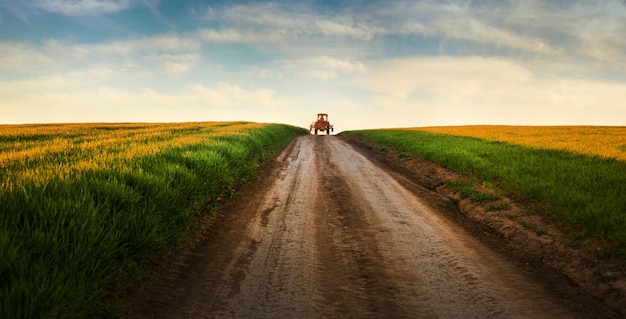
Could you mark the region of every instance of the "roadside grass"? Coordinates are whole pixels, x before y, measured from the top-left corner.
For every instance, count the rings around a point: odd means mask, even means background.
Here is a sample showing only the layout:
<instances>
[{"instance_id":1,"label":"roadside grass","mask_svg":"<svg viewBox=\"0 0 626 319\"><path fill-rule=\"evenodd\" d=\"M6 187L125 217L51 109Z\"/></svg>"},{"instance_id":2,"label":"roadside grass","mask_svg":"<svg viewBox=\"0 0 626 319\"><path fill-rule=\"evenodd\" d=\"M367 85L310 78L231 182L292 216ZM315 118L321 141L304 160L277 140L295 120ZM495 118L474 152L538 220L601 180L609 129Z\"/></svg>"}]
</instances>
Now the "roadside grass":
<instances>
[{"instance_id":1,"label":"roadside grass","mask_svg":"<svg viewBox=\"0 0 626 319\"><path fill-rule=\"evenodd\" d=\"M233 186L253 176L259 162L272 156L296 136L307 134L306 130L286 125L230 122L226 123L124 124L43 125L31 126L0 126L0 252L0 318L80 318L109 315L117 310L114 305L105 300L107 295L143 275L142 262L155 255L166 253L179 246L192 228L192 215L202 204L233 193Z\"/></svg>"},{"instance_id":2,"label":"roadside grass","mask_svg":"<svg viewBox=\"0 0 626 319\"><path fill-rule=\"evenodd\" d=\"M616 242L622 247L626 249L626 162L618 160L580 154L562 150L540 149L481 139L424 132L415 130L364 130L346 132L342 134L361 136L386 148L391 147L410 152L448 168L468 175L474 179L493 185L507 192L518 193L538 203L539 208L562 217L570 225L582 230L588 235L598 235ZM464 186L451 184L452 188L457 188L463 192Z\"/></svg>"},{"instance_id":3,"label":"roadside grass","mask_svg":"<svg viewBox=\"0 0 626 319\"><path fill-rule=\"evenodd\" d=\"M474 202L485 203L497 200L500 196L485 193L478 191L473 188L472 184L453 180L445 180L444 184L457 193L463 198L467 198Z\"/></svg>"}]
</instances>

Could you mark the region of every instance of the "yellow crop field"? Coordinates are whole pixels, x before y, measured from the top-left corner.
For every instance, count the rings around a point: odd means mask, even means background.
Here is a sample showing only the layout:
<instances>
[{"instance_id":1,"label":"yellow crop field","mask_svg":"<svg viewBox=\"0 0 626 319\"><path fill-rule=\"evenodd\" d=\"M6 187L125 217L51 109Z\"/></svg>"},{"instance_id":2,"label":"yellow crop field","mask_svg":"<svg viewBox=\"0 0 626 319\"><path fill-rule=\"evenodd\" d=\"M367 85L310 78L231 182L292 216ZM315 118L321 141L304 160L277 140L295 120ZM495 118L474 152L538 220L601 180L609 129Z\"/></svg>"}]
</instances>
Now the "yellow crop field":
<instances>
[{"instance_id":1,"label":"yellow crop field","mask_svg":"<svg viewBox=\"0 0 626 319\"><path fill-rule=\"evenodd\" d=\"M42 185L52 178L63 180L80 177L81 173L88 170L107 169L125 170L132 164L134 159L156 154L161 151L175 147L200 144L207 145L215 143L215 137L239 135L251 129L262 127L265 124L253 123L196 122L194 123L136 123L15 125L0 126L0 167L12 168L1 173L0 191L12 190L16 186L25 182Z\"/></svg>"},{"instance_id":2,"label":"yellow crop field","mask_svg":"<svg viewBox=\"0 0 626 319\"><path fill-rule=\"evenodd\" d=\"M416 130L434 133L471 137L504 142L537 148L564 150L572 152L626 161L626 127L590 126L501 126L480 125L476 126L451 126L412 128Z\"/></svg>"}]
</instances>

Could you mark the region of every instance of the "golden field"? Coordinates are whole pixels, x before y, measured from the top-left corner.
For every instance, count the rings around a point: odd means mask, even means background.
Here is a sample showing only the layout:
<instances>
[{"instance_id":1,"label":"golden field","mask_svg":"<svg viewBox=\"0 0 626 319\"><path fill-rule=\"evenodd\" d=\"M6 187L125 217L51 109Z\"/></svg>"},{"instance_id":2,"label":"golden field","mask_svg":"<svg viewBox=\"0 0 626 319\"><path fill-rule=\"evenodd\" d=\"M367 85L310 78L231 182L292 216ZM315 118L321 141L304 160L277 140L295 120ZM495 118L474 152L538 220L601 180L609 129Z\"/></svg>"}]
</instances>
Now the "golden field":
<instances>
[{"instance_id":1,"label":"golden field","mask_svg":"<svg viewBox=\"0 0 626 319\"><path fill-rule=\"evenodd\" d=\"M435 133L479 138L538 148L564 150L572 152L626 161L626 127L594 126L505 126L478 125L474 126L447 126L414 128L410 130L415 130Z\"/></svg>"},{"instance_id":2,"label":"golden field","mask_svg":"<svg viewBox=\"0 0 626 319\"><path fill-rule=\"evenodd\" d=\"M142 169L135 166L134 160L146 156L153 155L170 148L191 145L220 143L214 138L243 134L251 129L263 127L265 124L237 122L194 122L190 123L109 123L22 125L0 125L0 166L5 168L0 174L0 191L10 190L26 181L42 186L51 178L63 180L80 177L81 173L88 170L109 169L123 170L129 168Z\"/></svg>"}]
</instances>

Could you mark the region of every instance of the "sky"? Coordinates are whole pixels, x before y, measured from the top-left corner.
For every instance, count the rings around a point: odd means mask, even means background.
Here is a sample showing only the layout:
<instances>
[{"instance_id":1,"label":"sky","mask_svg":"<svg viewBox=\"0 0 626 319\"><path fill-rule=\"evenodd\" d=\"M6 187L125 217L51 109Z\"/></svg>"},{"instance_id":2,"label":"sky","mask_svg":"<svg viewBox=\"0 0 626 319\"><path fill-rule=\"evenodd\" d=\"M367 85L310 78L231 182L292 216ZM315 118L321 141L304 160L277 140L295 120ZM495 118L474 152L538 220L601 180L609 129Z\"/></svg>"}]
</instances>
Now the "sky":
<instances>
[{"instance_id":1,"label":"sky","mask_svg":"<svg viewBox=\"0 0 626 319\"><path fill-rule=\"evenodd\" d=\"M318 113L328 113L336 131L373 128L489 124L516 125L626 125L626 0L495 0L331 1L327 0L275 1L107 0L0 0L0 124L92 122L145 122L242 121L282 123L308 128Z\"/></svg>"}]
</instances>

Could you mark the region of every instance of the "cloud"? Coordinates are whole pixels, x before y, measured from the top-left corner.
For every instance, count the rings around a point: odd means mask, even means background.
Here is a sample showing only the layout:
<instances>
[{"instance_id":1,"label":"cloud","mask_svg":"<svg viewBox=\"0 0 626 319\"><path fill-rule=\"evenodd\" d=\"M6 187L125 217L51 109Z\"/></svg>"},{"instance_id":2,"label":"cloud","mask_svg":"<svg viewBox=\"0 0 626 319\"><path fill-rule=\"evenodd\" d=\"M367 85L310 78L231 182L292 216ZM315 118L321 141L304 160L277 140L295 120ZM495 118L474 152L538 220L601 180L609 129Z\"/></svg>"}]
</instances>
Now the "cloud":
<instances>
[{"instance_id":1,"label":"cloud","mask_svg":"<svg viewBox=\"0 0 626 319\"><path fill-rule=\"evenodd\" d=\"M143 6L149 10L160 22L171 27L174 27L156 8L161 0L21 0L17 1L13 0L0 0L0 7L5 9L25 23L29 22L30 17L34 16L38 16L44 13L49 13L58 14L70 17L95 16L102 16L128 10L138 6Z\"/></svg>"},{"instance_id":2,"label":"cloud","mask_svg":"<svg viewBox=\"0 0 626 319\"><path fill-rule=\"evenodd\" d=\"M108 14L126 10L136 5L140 4L140 2L135 0L36 0L32 2L34 7L50 12L71 16L96 15Z\"/></svg>"},{"instance_id":3,"label":"cloud","mask_svg":"<svg viewBox=\"0 0 626 319\"><path fill-rule=\"evenodd\" d=\"M424 125L448 124L498 124L600 124L623 125L626 111L621 102L626 98L626 84L587 79L547 76L537 73L516 61L497 58L475 58L434 57L430 58L407 58L376 62L367 65L367 72L354 80L355 84L370 90L369 103L380 106L401 120L414 117Z\"/></svg>"},{"instance_id":4,"label":"cloud","mask_svg":"<svg viewBox=\"0 0 626 319\"><path fill-rule=\"evenodd\" d=\"M624 62L626 58L626 46L623 35L626 30L626 4L622 1L609 0L600 2L590 1L576 1L554 2L534 1L520 2L510 8L504 27L521 30L537 36L541 35L555 46L559 46L564 50L561 57L568 58L574 57L578 59L589 58L605 63L618 63L622 67L626 66Z\"/></svg>"},{"instance_id":5,"label":"cloud","mask_svg":"<svg viewBox=\"0 0 626 319\"><path fill-rule=\"evenodd\" d=\"M436 94L455 96L481 91L488 92L491 86L498 85L519 85L530 81L531 77L530 71L517 63L505 59L468 57L464 58L446 57L425 57L421 58L403 58L379 61L370 63L367 68L371 70L354 81L363 85L373 91L392 95L399 98L405 98L417 91L424 91Z\"/></svg>"},{"instance_id":6,"label":"cloud","mask_svg":"<svg viewBox=\"0 0 626 319\"><path fill-rule=\"evenodd\" d=\"M160 0L142 0L143 5L162 23L165 25L169 26L170 28L174 28L174 25L160 12L156 8Z\"/></svg>"},{"instance_id":7,"label":"cloud","mask_svg":"<svg viewBox=\"0 0 626 319\"><path fill-rule=\"evenodd\" d=\"M200 104L212 105L220 108L236 106L244 108L271 108L284 105L284 102L276 97L274 91L261 89L257 90L246 90L237 85L226 83L218 83L215 88L208 88L201 84L197 84L187 90L189 95L195 97Z\"/></svg>"},{"instance_id":8,"label":"cloud","mask_svg":"<svg viewBox=\"0 0 626 319\"><path fill-rule=\"evenodd\" d=\"M163 72L169 75L182 74L186 73L193 67L199 64L202 58L197 54L156 54L154 55L149 55L144 57L145 62L152 65L156 66L160 66L162 71Z\"/></svg>"},{"instance_id":9,"label":"cloud","mask_svg":"<svg viewBox=\"0 0 626 319\"><path fill-rule=\"evenodd\" d=\"M359 73L365 71L365 66L360 62L347 59L339 59L326 56L319 56L315 57L295 60L283 60L278 63L282 66L282 68L305 77L320 79L323 82L337 78L341 74Z\"/></svg>"},{"instance_id":10,"label":"cloud","mask_svg":"<svg viewBox=\"0 0 626 319\"><path fill-rule=\"evenodd\" d=\"M0 7L6 10L19 19L24 22L28 22L28 6L23 2L14 1L10 0L0 0Z\"/></svg>"},{"instance_id":11,"label":"cloud","mask_svg":"<svg viewBox=\"0 0 626 319\"><path fill-rule=\"evenodd\" d=\"M170 74L187 72L192 67L198 65L203 59L201 52L202 42L190 36L183 36L176 34L164 34L151 37L145 37L122 41L115 41L89 44L73 43L66 40L47 40L40 44L13 42L0 42L0 71L4 71L6 76L10 71L20 78L38 77L60 73L71 73L100 66L119 71L140 69L144 73L154 73L159 70L163 70Z\"/></svg>"},{"instance_id":12,"label":"cloud","mask_svg":"<svg viewBox=\"0 0 626 319\"><path fill-rule=\"evenodd\" d=\"M284 39L321 36L338 37L345 37L368 40L377 35L380 30L375 26L365 22L353 19L352 15L339 12L320 12L311 7L300 4L274 3L253 3L245 5L210 7L204 17L209 20L219 21L225 25L227 29L243 30L247 33L253 29L257 33L267 34L272 33Z\"/></svg>"},{"instance_id":13,"label":"cloud","mask_svg":"<svg viewBox=\"0 0 626 319\"><path fill-rule=\"evenodd\" d=\"M532 1L480 2L427 0L423 1L389 1L359 6L338 7L335 11L327 11L315 6L285 3L256 3L210 7L205 16L207 20L218 22L220 28L203 30L203 40L221 43L244 43L256 46L269 43L278 44L282 50L294 50L288 45L297 46L305 42L313 44L306 47L323 46L329 49L341 49L342 41L347 41L351 46L356 43L369 45L368 49L375 49L381 39L390 36L402 36L418 45L420 38L440 39L446 45L463 46L463 53L498 56L531 54L551 58L586 59L591 58L615 63L626 60L626 53L623 34L626 29L626 8L623 3L615 0L596 2L575 1L559 2ZM362 51L360 55L365 55L367 51Z\"/></svg>"},{"instance_id":14,"label":"cloud","mask_svg":"<svg viewBox=\"0 0 626 319\"><path fill-rule=\"evenodd\" d=\"M616 65L621 68L626 67L626 41L623 35L626 30L626 3L617 0L597 1L535 1L501 1L478 2L456 1L440 2L436 1L398 2L388 8L379 11L378 15L386 21L384 25L394 33L398 32L407 36L416 35L433 38L440 37L446 41L459 40L474 45L465 45L463 53L496 56L512 56L523 57L531 53L533 58L567 60L572 63L589 60Z\"/></svg>"},{"instance_id":15,"label":"cloud","mask_svg":"<svg viewBox=\"0 0 626 319\"><path fill-rule=\"evenodd\" d=\"M128 56L147 54L152 54L156 52L183 52L196 51L200 49L201 43L194 39L176 34L165 34L149 37L144 37L121 41L120 40L93 44L74 44L66 41L52 40L45 41L44 49L50 54L60 57L82 58L95 57Z\"/></svg>"},{"instance_id":16,"label":"cloud","mask_svg":"<svg viewBox=\"0 0 626 319\"><path fill-rule=\"evenodd\" d=\"M95 88L86 88L69 92L54 90L55 86L72 84L71 79L49 78L27 83L0 83L0 92L12 92L12 95L4 96L0 116L5 123L89 122L166 121L235 120L249 119L266 113L275 114L285 103L270 90L246 90L237 85L228 83L220 83L211 88L200 84L192 85L170 94L166 94L150 89L135 91L106 86ZM37 91L26 90L37 87ZM15 90L18 85L23 90Z\"/></svg>"},{"instance_id":17,"label":"cloud","mask_svg":"<svg viewBox=\"0 0 626 319\"><path fill-rule=\"evenodd\" d=\"M55 63L54 58L49 56L34 46L21 43L7 43L0 42L0 70L17 70L24 71L33 68L41 67L45 65L50 65Z\"/></svg>"},{"instance_id":18,"label":"cloud","mask_svg":"<svg viewBox=\"0 0 626 319\"><path fill-rule=\"evenodd\" d=\"M83 59L88 56L99 58L116 55L125 58L132 55L150 54L154 51L196 53L200 52L205 44L216 45L239 43L246 44L266 54L280 55L294 59L321 56L332 56L346 59L381 56L385 54L385 45L400 41L417 48L422 47L422 39L434 39L440 41L443 55L522 56L532 54L529 58L578 61L591 59L601 62L626 67L626 39L622 36L626 31L626 10L622 4L609 1L592 6L582 1L556 8L539 1L491 3L487 6L471 6L459 1L393 1L382 4L376 3L361 7L339 7L332 13L311 5L282 3L257 3L209 7L204 17L219 27L200 27L186 33L170 33L147 37L93 44L70 43L66 40L48 40L43 49L26 51L26 58L18 58L12 53L12 58L24 62L42 55L51 55L55 61L66 59ZM47 8L66 8L64 12L87 10L82 8L92 8L96 11L119 10L142 4L153 10L159 1L119 0L103 2L94 0L73 1L67 0L49 0L36 3ZM333 77L333 73L317 72L317 78Z\"/></svg>"},{"instance_id":19,"label":"cloud","mask_svg":"<svg viewBox=\"0 0 626 319\"><path fill-rule=\"evenodd\" d=\"M563 50L558 49L549 44L548 41L540 38L516 34L508 30L488 25L479 20L473 19L463 19L461 20L453 19L439 21L433 28L432 34L438 31L444 37L470 41L476 43L492 45L498 47L502 47L521 50L521 51L528 52L551 55L559 53Z\"/></svg>"},{"instance_id":20,"label":"cloud","mask_svg":"<svg viewBox=\"0 0 626 319\"><path fill-rule=\"evenodd\" d=\"M572 9L566 7L557 12L551 8L547 8L539 1L468 2L464 1L397 1L376 11L375 16L382 21L389 34L401 34L407 36L419 36L431 38L439 38L447 40L460 40L481 45L516 50L520 53L530 53L552 55L563 52L561 26L557 22L548 25L544 21L556 21L556 16L564 11L568 12ZM579 24L585 20L576 20ZM484 48L479 52L484 53ZM538 18L537 13L542 14ZM491 52L496 53L492 48Z\"/></svg>"}]
</instances>

